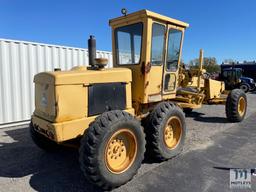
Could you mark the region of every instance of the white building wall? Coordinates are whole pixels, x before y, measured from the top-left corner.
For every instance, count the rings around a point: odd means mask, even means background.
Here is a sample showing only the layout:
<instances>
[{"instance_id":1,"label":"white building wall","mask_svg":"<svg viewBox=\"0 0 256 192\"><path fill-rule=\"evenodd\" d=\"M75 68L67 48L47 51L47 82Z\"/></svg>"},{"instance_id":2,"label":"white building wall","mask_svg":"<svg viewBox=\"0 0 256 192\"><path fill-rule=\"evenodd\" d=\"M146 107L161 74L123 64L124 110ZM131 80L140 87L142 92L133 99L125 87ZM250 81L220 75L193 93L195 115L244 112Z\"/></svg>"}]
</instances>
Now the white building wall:
<instances>
[{"instance_id":1,"label":"white building wall","mask_svg":"<svg viewBox=\"0 0 256 192\"><path fill-rule=\"evenodd\" d=\"M60 68L63 70L68 70L77 65L88 65L88 53L87 49L78 48L36 43L4 39L0 39L0 127L6 126L10 123L15 123L29 120L34 109L34 91L33 78L35 74L45 71L52 71L56 68ZM109 63L107 67L112 67L112 53L104 51L97 51L97 57L108 58Z\"/></svg>"}]
</instances>

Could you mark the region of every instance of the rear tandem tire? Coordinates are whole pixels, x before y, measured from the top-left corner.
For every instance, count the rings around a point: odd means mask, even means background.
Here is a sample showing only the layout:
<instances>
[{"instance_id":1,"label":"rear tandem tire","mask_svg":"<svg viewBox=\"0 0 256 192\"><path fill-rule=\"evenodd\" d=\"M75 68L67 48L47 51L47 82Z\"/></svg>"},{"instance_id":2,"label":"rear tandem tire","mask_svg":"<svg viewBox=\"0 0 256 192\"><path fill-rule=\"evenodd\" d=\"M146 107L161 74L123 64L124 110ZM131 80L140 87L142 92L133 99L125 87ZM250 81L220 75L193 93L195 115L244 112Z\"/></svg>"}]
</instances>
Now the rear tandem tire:
<instances>
[{"instance_id":1,"label":"rear tandem tire","mask_svg":"<svg viewBox=\"0 0 256 192\"><path fill-rule=\"evenodd\" d=\"M79 160L81 169L86 178L89 181L101 189L108 190L115 188L131 180L141 165L142 160L144 159L145 145L145 135L139 121L135 119L132 115L123 111L115 110L106 112L97 117L95 121L91 123L89 127L85 132L83 137L81 140L81 145L79 151Z\"/></svg>"},{"instance_id":2,"label":"rear tandem tire","mask_svg":"<svg viewBox=\"0 0 256 192\"><path fill-rule=\"evenodd\" d=\"M31 121L29 127L31 137L33 141L37 146L45 151L50 152L54 152L60 149L60 146L58 144L42 135L35 130L33 125Z\"/></svg>"},{"instance_id":3,"label":"rear tandem tire","mask_svg":"<svg viewBox=\"0 0 256 192\"><path fill-rule=\"evenodd\" d=\"M145 124L145 128L147 144L147 156L161 161L169 159L174 157L181 153L183 149L186 133L185 116L181 108L170 102L160 102L149 115Z\"/></svg>"},{"instance_id":4,"label":"rear tandem tire","mask_svg":"<svg viewBox=\"0 0 256 192\"><path fill-rule=\"evenodd\" d=\"M247 98L245 92L240 89L233 89L229 94L227 98L226 105L226 113L227 119L231 122L241 122L244 118L246 114L247 106Z\"/></svg>"}]
</instances>

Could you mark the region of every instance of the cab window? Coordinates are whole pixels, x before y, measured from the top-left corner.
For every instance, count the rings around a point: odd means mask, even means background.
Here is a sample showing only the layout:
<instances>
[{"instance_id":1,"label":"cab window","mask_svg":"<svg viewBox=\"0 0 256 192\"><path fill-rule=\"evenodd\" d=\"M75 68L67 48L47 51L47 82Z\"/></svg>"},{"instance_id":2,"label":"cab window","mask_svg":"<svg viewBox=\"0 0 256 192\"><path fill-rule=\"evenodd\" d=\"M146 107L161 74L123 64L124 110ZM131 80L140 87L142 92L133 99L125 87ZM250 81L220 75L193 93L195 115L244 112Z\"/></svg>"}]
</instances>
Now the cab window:
<instances>
[{"instance_id":1,"label":"cab window","mask_svg":"<svg viewBox=\"0 0 256 192\"><path fill-rule=\"evenodd\" d=\"M161 65L163 62L164 41L165 33L165 26L157 23L153 23L152 30L152 37L151 54L151 64L154 65Z\"/></svg>"},{"instance_id":2,"label":"cab window","mask_svg":"<svg viewBox=\"0 0 256 192\"><path fill-rule=\"evenodd\" d=\"M231 79L234 74L235 76L234 71L224 71L223 73L223 77L227 79L227 80Z\"/></svg>"},{"instance_id":3,"label":"cab window","mask_svg":"<svg viewBox=\"0 0 256 192\"><path fill-rule=\"evenodd\" d=\"M239 79L242 75L242 71L241 70L237 70L237 76Z\"/></svg>"},{"instance_id":4,"label":"cab window","mask_svg":"<svg viewBox=\"0 0 256 192\"><path fill-rule=\"evenodd\" d=\"M180 52L181 41L182 37L182 31L174 29L170 29L169 31L168 38L168 48L166 68L167 71L176 72L178 68L178 64Z\"/></svg>"},{"instance_id":5,"label":"cab window","mask_svg":"<svg viewBox=\"0 0 256 192\"><path fill-rule=\"evenodd\" d=\"M116 50L117 58L117 63L120 65L126 65L137 64L140 62L141 52L142 39L143 25L142 23L137 23L135 24L129 25L117 28L115 31Z\"/></svg>"},{"instance_id":6,"label":"cab window","mask_svg":"<svg viewBox=\"0 0 256 192\"><path fill-rule=\"evenodd\" d=\"M226 71L223 72L223 77L226 78L228 77L228 72Z\"/></svg>"}]
</instances>

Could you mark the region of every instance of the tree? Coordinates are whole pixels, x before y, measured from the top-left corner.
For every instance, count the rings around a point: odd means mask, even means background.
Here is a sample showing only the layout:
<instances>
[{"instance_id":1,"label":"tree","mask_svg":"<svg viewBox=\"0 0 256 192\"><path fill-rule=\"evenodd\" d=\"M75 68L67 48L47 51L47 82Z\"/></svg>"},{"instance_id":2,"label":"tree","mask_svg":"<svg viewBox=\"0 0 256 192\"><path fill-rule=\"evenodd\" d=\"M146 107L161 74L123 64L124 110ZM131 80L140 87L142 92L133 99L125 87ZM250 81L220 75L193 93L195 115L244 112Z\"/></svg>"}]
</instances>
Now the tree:
<instances>
[{"instance_id":1,"label":"tree","mask_svg":"<svg viewBox=\"0 0 256 192\"><path fill-rule=\"evenodd\" d=\"M221 72L220 71L220 67L217 63L217 61L215 57L205 57L204 60L203 64L203 68L209 73ZM191 69L195 69L198 68L199 64L199 59L194 59L189 62L189 66Z\"/></svg>"}]
</instances>

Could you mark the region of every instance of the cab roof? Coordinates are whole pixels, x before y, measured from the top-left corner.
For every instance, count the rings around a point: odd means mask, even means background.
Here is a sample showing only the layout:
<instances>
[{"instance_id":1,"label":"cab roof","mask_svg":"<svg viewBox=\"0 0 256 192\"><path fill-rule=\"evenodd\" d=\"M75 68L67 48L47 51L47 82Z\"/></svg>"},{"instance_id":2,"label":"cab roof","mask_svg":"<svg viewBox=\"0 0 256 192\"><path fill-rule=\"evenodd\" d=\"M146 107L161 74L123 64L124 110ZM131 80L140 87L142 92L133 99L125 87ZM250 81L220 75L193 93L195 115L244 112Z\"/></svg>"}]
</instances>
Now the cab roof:
<instances>
[{"instance_id":1,"label":"cab roof","mask_svg":"<svg viewBox=\"0 0 256 192\"><path fill-rule=\"evenodd\" d=\"M111 26L116 25L123 21L124 20L131 18L146 17L147 17L163 21L164 22L166 22L170 24L174 24L179 26L185 28L189 27L189 24L172 18L156 13L151 11L147 10L144 9L130 14L128 14L125 16L118 17L110 20L109 23Z\"/></svg>"}]
</instances>

